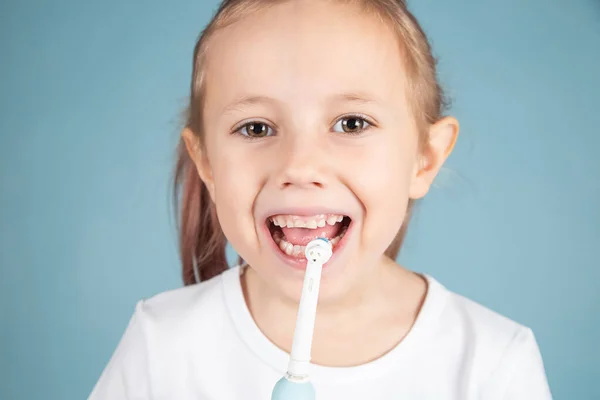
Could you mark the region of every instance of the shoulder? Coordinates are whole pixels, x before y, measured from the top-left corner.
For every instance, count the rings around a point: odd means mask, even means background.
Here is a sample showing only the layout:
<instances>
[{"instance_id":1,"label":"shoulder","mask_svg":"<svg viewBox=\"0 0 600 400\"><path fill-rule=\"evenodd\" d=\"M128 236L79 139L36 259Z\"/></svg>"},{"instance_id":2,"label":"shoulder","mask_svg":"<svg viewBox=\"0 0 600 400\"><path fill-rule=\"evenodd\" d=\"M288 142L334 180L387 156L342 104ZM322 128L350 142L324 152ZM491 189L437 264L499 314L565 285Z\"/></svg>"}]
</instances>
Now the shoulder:
<instances>
[{"instance_id":1,"label":"shoulder","mask_svg":"<svg viewBox=\"0 0 600 400\"><path fill-rule=\"evenodd\" d=\"M231 324L224 300L225 281L235 282L235 273L239 274L239 269L233 268L210 280L197 284L164 292L138 302L125 332L95 388L90 398L94 399L133 398L150 398L152 393L170 393L169 388L186 388L187 368L190 359L196 360L194 366L198 367L198 360L214 360L219 358L219 349L213 345L223 338L228 339L232 337ZM210 368L208 361L203 366Z\"/></svg>"},{"instance_id":2,"label":"shoulder","mask_svg":"<svg viewBox=\"0 0 600 400\"><path fill-rule=\"evenodd\" d=\"M481 339L490 341L498 345L503 344L508 344L515 337L526 332L530 329L522 324L511 319L506 316L495 311L462 295L449 291L446 299L448 299L447 309L445 311L447 316L458 321L473 333L478 335Z\"/></svg>"},{"instance_id":3,"label":"shoulder","mask_svg":"<svg viewBox=\"0 0 600 400\"><path fill-rule=\"evenodd\" d=\"M495 351L499 351L507 346L517 337L531 332L529 328L487 307L464 296L449 290L434 278L430 276L426 276L429 286L428 300L435 304L438 316L438 329L458 336L477 340L475 343L482 349L489 349Z\"/></svg>"},{"instance_id":4,"label":"shoulder","mask_svg":"<svg viewBox=\"0 0 600 400\"><path fill-rule=\"evenodd\" d=\"M218 299L221 289L222 274L208 280L195 284L159 293L151 297L140 300L139 305L147 316L161 319L184 314L189 310L199 306L201 307L212 300Z\"/></svg>"},{"instance_id":5,"label":"shoulder","mask_svg":"<svg viewBox=\"0 0 600 400\"><path fill-rule=\"evenodd\" d=\"M444 299L440 308L439 323L437 330L436 339L442 336L449 339L445 344L463 349L462 354L470 359L462 360L476 369L480 380L484 385L488 398L495 398L501 393L511 393L516 390L523 394L527 393L533 398L545 399L550 398L542 359L534 333L529 327L515 321L479 303L448 290L432 278L428 277L431 287L438 292L437 296ZM528 398L517 396L516 398Z\"/></svg>"},{"instance_id":6,"label":"shoulder","mask_svg":"<svg viewBox=\"0 0 600 400\"><path fill-rule=\"evenodd\" d=\"M149 298L141 300L137 304L134 316L143 329L146 335L150 337L155 336L164 343L179 339L183 336L201 332L208 334L220 325L228 323L227 311L224 296L224 284L228 275L239 274L239 267L234 267L207 281L192 285L163 292Z\"/></svg>"}]
</instances>

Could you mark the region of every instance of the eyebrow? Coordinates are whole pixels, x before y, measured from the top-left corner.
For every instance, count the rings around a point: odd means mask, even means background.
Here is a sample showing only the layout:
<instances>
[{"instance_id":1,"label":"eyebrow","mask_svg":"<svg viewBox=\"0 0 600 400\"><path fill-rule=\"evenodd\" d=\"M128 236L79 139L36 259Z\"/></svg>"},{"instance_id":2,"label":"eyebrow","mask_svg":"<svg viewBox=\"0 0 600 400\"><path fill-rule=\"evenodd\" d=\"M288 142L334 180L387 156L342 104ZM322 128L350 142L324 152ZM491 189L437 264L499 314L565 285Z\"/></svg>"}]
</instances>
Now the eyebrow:
<instances>
[{"instance_id":1,"label":"eyebrow","mask_svg":"<svg viewBox=\"0 0 600 400\"><path fill-rule=\"evenodd\" d=\"M278 101L273 98L266 96L244 96L239 98L230 104L226 106L223 110L223 114L231 112L242 107L254 105L263 103L272 104L276 103Z\"/></svg>"},{"instance_id":2,"label":"eyebrow","mask_svg":"<svg viewBox=\"0 0 600 400\"><path fill-rule=\"evenodd\" d=\"M368 93L356 92L351 92L347 93L344 93L332 96L332 102L355 102L364 104L375 103L381 102L375 97L377 96L373 96Z\"/></svg>"},{"instance_id":3,"label":"eyebrow","mask_svg":"<svg viewBox=\"0 0 600 400\"><path fill-rule=\"evenodd\" d=\"M274 98L266 96L243 96L226 106L223 110L223 114L229 113L240 108L260 104L274 104L278 103L278 100ZM377 98L367 93L355 92L349 92L334 95L330 97L328 103L336 103L351 102L365 104L377 103L379 102Z\"/></svg>"}]
</instances>

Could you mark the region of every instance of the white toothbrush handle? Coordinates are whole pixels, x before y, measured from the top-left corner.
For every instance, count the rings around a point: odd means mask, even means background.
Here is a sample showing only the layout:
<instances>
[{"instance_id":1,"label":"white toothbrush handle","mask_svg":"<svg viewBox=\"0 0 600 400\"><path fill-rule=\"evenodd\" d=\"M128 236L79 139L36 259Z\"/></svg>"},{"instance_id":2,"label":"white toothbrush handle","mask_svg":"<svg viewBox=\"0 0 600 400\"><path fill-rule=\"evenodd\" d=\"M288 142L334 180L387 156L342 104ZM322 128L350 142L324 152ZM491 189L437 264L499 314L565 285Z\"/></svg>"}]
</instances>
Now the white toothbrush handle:
<instances>
[{"instance_id":1,"label":"white toothbrush handle","mask_svg":"<svg viewBox=\"0 0 600 400\"><path fill-rule=\"evenodd\" d=\"M292 347L290 360L288 370L289 374L296 377L303 377L309 375L309 366L311 358L311 350L318 298L321 277L322 267L321 263L309 260L307 264L297 318Z\"/></svg>"}]
</instances>

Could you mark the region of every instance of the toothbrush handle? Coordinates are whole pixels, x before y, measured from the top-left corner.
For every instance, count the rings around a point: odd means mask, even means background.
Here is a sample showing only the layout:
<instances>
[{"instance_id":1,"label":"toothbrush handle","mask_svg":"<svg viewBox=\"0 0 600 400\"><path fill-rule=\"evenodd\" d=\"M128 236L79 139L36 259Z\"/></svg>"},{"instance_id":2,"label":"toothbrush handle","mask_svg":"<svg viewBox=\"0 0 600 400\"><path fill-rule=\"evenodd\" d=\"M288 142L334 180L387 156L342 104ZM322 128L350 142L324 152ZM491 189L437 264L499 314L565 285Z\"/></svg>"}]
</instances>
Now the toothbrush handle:
<instances>
[{"instance_id":1,"label":"toothbrush handle","mask_svg":"<svg viewBox=\"0 0 600 400\"><path fill-rule=\"evenodd\" d=\"M316 313L320 284L322 268L322 264L313 262L309 260L306 268L294 335L289 366L288 373L295 376L308 376L309 371L308 369L311 357L311 350Z\"/></svg>"},{"instance_id":2,"label":"toothbrush handle","mask_svg":"<svg viewBox=\"0 0 600 400\"><path fill-rule=\"evenodd\" d=\"M271 400L316 400L316 394L313 385L309 382L292 382L284 377L278 381L273 390Z\"/></svg>"}]
</instances>

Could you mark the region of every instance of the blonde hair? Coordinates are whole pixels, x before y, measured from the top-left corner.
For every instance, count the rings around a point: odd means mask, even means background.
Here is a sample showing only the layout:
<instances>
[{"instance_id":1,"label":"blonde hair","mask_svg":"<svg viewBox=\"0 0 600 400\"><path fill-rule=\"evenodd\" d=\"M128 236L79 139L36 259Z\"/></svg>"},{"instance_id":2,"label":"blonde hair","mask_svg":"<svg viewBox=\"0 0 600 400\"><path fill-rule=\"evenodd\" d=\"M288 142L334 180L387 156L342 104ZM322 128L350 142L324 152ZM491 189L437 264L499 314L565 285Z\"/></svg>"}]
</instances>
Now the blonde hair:
<instances>
[{"instance_id":1,"label":"blonde hair","mask_svg":"<svg viewBox=\"0 0 600 400\"><path fill-rule=\"evenodd\" d=\"M183 271L183 280L186 285L212 278L228 268L225 252L226 240L218 221L214 205L204 184L201 180L183 142L179 143L176 168L174 193L179 225L180 253ZM361 7L363 11L376 17L394 29L399 41L399 51L403 53L407 78L407 96L419 134L420 150L426 149L428 127L441 118L446 105L444 95L437 78L436 63L428 40L420 25L403 0L328 0ZM210 44L210 38L216 32L250 14L275 5L294 0L224 0L196 42L193 57L193 66L190 98L186 113L185 127L195 134L203 146L203 110L205 72L203 67ZM410 199L405 219L398 233L386 251L386 255L394 259L398 256L407 228L414 202Z\"/></svg>"}]
</instances>

